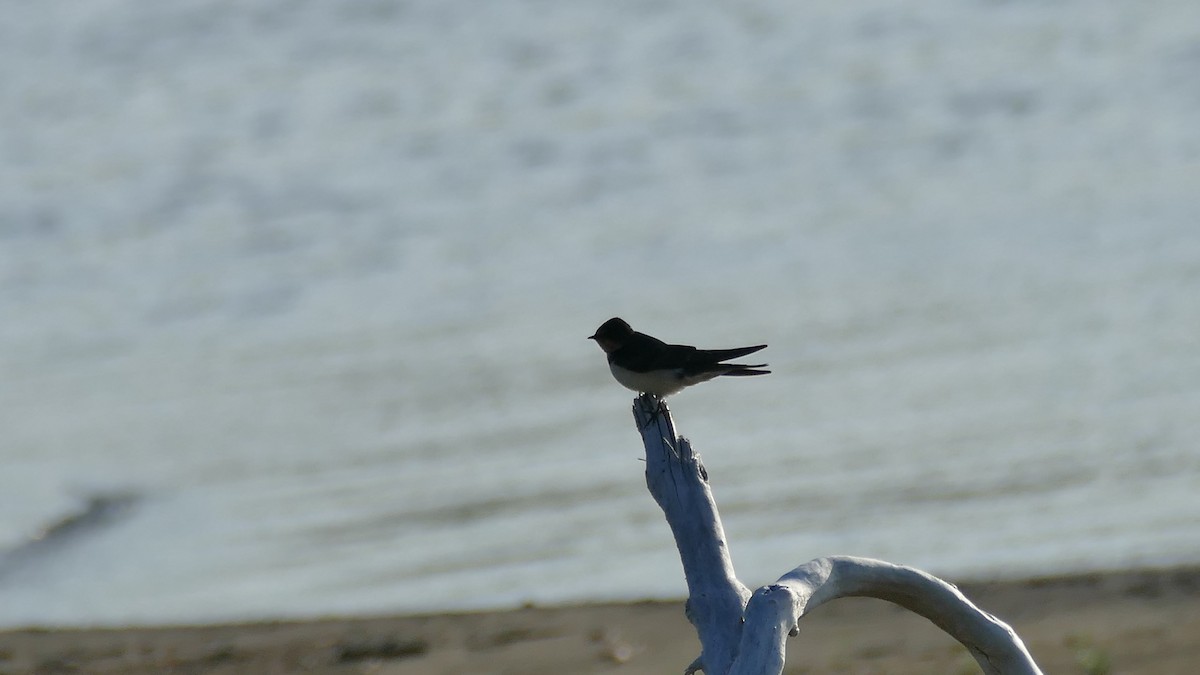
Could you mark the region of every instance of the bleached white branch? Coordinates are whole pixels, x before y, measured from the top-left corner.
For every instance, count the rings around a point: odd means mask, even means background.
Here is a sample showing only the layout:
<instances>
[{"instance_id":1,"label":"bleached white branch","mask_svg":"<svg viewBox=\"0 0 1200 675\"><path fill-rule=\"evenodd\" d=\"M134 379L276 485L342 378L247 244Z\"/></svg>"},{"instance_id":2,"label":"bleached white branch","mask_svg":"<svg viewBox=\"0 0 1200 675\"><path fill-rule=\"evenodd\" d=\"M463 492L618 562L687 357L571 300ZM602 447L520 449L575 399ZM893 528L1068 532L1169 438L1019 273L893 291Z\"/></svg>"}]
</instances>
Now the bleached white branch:
<instances>
[{"instance_id":1,"label":"bleached white branch","mask_svg":"<svg viewBox=\"0 0 1200 675\"><path fill-rule=\"evenodd\" d=\"M724 673L733 662L741 630L742 614L751 593L736 577L715 503L707 482L707 472L688 441L678 436L665 403L651 395L643 395L635 400L633 412L646 449L646 480L649 491L662 509L671 528L679 551L689 591L686 614L700 636L703 652L689 670L703 669L706 674Z\"/></svg>"},{"instance_id":2,"label":"bleached white branch","mask_svg":"<svg viewBox=\"0 0 1200 675\"><path fill-rule=\"evenodd\" d=\"M701 639L702 655L686 669L689 675L701 669L708 675L779 675L784 667L786 637L797 634L799 619L819 605L840 597L863 596L888 600L925 617L966 646L988 675L1041 675L1019 637L1006 624L976 607L953 586L921 571L876 560L839 556L818 558L785 574L778 582L758 589L753 595L736 577L705 468L687 440L678 436L666 404L652 395L643 395L634 401L633 413L646 450L646 477L648 489L663 511L679 551L689 591L686 613Z\"/></svg>"},{"instance_id":3,"label":"bleached white branch","mask_svg":"<svg viewBox=\"0 0 1200 675\"><path fill-rule=\"evenodd\" d=\"M788 636L796 634L799 620L818 606L838 598L856 596L877 598L891 602L926 618L964 645L987 675L1041 675L1039 669L1017 634L1007 624L977 607L954 586L920 570L877 560L845 556L833 556L816 559L787 573L777 583L756 589L746 608L744 629L737 657L728 675L754 675L782 672L784 661L784 642Z\"/></svg>"}]
</instances>

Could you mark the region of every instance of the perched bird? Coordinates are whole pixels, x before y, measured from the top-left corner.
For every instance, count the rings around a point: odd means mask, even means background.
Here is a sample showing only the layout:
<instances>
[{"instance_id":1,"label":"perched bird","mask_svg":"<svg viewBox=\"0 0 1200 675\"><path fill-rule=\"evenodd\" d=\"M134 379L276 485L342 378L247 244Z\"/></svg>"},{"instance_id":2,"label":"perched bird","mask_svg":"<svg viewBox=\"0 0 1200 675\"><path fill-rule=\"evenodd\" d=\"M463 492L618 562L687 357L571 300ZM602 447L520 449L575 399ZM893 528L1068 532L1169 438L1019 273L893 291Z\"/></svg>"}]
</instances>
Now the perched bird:
<instances>
[{"instance_id":1,"label":"perched bird","mask_svg":"<svg viewBox=\"0 0 1200 675\"><path fill-rule=\"evenodd\" d=\"M601 325L589 339L594 339L605 353L613 376L622 385L636 392L653 394L661 398L671 395L689 386L721 376L743 376L769 374L769 370L760 370L768 364L742 364L721 362L756 352L765 348L766 344L732 349L704 350L692 346L668 344L656 338L633 330L626 321L614 317Z\"/></svg>"}]
</instances>

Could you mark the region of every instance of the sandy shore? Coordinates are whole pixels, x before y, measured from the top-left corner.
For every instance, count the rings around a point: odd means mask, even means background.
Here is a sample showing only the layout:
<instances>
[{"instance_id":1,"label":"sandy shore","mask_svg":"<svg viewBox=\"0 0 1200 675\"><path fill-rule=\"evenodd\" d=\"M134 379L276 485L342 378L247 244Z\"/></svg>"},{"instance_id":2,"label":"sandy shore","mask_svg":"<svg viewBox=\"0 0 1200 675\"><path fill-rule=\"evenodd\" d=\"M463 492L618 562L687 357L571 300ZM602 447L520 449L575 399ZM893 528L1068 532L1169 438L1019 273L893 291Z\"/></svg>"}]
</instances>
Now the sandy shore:
<instances>
[{"instance_id":1,"label":"sandy shore","mask_svg":"<svg viewBox=\"0 0 1200 675\"><path fill-rule=\"evenodd\" d=\"M336 618L310 621L160 628L19 630L0 633L0 674L23 673L315 673L442 674L679 673L698 654L698 642L679 601L525 609L503 612L367 618ZM1012 623L1046 673L1097 673L1191 675L1200 669L1200 567L961 585L976 604ZM924 620L879 600L848 599L823 607L802 622L800 635L790 641L787 673L966 673L979 672L965 650Z\"/></svg>"}]
</instances>

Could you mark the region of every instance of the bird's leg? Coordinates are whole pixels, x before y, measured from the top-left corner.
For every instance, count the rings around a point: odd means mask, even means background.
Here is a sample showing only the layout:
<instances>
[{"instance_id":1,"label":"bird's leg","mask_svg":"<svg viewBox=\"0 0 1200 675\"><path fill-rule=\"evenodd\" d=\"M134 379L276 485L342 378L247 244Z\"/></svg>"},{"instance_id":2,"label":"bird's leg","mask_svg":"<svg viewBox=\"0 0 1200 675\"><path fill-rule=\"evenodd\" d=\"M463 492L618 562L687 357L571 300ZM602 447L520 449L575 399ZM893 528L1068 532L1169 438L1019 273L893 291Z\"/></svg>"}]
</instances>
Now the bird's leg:
<instances>
[{"instance_id":1,"label":"bird's leg","mask_svg":"<svg viewBox=\"0 0 1200 675\"><path fill-rule=\"evenodd\" d=\"M642 409L648 413L644 424L639 425L642 429L654 423L665 415L669 415L669 409L666 405L665 401L657 395L648 393L640 393L638 399Z\"/></svg>"},{"instance_id":2,"label":"bird's leg","mask_svg":"<svg viewBox=\"0 0 1200 675\"><path fill-rule=\"evenodd\" d=\"M652 421L665 414L669 414L669 410L664 399L656 395L651 394L647 394L648 396L652 396L656 402L655 410L651 418Z\"/></svg>"}]
</instances>

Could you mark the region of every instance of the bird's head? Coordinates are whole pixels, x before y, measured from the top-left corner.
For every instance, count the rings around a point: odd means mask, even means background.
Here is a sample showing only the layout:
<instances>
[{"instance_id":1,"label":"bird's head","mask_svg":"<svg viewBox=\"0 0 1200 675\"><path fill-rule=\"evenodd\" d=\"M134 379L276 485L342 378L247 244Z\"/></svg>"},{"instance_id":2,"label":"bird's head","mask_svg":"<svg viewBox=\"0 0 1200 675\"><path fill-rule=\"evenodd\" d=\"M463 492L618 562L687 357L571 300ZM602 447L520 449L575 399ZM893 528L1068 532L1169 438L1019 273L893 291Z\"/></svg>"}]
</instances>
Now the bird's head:
<instances>
[{"instance_id":1,"label":"bird's head","mask_svg":"<svg viewBox=\"0 0 1200 675\"><path fill-rule=\"evenodd\" d=\"M610 353L621 347L633 332L629 324L620 318L615 317L603 323L589 339L595 340L606 353Z\"/></svg>"}]
</instances>

